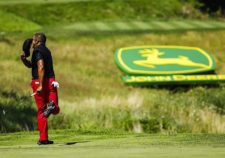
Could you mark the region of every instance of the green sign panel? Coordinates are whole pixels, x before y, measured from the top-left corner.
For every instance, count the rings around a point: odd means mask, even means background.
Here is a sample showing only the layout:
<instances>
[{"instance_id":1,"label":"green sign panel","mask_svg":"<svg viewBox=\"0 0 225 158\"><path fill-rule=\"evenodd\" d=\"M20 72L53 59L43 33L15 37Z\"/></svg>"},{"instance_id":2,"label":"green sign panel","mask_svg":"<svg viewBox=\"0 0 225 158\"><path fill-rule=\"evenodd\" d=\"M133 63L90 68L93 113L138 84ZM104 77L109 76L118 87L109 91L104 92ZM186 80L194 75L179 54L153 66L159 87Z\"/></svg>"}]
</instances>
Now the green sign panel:
<instances>
[{"instance_id":1,"label":"green sign panel","mask_svg":"<svg viewBox=\"0 0 225 158\"><path fill-rule=\"evenodd\" d=\"M209 54L203 50L199 48L192 47L170 46L142 46L140 47L134 47L122 48L118 49L115 53L115 60L119 68L124 72L129 75L163 75L184 74L190 74L214 71L216 67L215 59Z\"/></svg>"},{"instance_id":2,"label":"green sign panel","mask_svg":"<svg viewBox=\"0 0 225 158\"><path fill-rule=\"evenodd\" d=\"M117 49L114 55L115 62L118 66L126 75L123 79L124 82L128 84L148 84L152 85L161 84L205 84L209 83L210 84L214 83L225 82L225 75L217 75L207 74L215 71L216 67L216 63L214 58L210 54L199 48L194 47L176 46L140 46L138 47L130 47Z\"/></svg>"},{"instance_id":3,"label":"green sign panel","mask_svg":"<svg viewBox=\"0 0 225 158\"><path fill-rule=\"evenodd\" d=\"M225 75L171 75L167 76L163 75L165 76L127 76L123 77L123 81L128 84L137 85L141 85L146 84L150 85L151 84L163 85L168 84L209 84L216 83L225 82Z\"/></svg>"}]
</instances>

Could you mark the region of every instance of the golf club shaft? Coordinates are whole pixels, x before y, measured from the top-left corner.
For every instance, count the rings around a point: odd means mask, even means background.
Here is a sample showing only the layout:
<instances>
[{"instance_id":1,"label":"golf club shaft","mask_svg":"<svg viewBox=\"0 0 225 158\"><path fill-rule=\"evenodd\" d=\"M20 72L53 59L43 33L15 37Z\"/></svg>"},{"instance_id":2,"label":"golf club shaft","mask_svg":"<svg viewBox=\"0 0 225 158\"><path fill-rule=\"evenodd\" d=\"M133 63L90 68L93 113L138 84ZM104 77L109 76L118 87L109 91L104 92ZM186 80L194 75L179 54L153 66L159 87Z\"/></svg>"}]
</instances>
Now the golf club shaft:
<instances>
[{"instance_id":1,"label":"golf club shaft","mask_svg":"<svg viewBox=\"0 0 225 158\"><path fill-rule=\"evenodd\" d=\"M31 94L31 97L37 94L37 92L35 92Z\"/></svg>"}]
</instances>

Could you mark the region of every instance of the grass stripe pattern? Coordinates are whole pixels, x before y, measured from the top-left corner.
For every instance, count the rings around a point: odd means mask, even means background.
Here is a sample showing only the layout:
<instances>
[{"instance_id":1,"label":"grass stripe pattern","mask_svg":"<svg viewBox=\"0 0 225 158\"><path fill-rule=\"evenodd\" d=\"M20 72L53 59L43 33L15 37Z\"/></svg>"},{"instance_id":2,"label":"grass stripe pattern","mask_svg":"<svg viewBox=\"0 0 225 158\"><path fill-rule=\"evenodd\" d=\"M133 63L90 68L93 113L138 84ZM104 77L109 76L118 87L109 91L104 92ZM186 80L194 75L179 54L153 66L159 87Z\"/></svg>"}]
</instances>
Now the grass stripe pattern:
<instances>
[{"instance_id":1,"label":"grass stripe pattern","mask_svg":"<svg viewBox=\"0 0 225 158\"><path fill-rule=\"evenodd\" d=\"M225 22L219 21L207 21L187 20L173 20L169 21L125 21L105 22L100 21L92 22L76 23L63 27L65 30L82 31L111 31L138 31L136 30L145 31L157 31L162 30L166 31L187 30L200 30L205 29L203 30L218 29L225 29Z\"/></svg>"}]
</instances>

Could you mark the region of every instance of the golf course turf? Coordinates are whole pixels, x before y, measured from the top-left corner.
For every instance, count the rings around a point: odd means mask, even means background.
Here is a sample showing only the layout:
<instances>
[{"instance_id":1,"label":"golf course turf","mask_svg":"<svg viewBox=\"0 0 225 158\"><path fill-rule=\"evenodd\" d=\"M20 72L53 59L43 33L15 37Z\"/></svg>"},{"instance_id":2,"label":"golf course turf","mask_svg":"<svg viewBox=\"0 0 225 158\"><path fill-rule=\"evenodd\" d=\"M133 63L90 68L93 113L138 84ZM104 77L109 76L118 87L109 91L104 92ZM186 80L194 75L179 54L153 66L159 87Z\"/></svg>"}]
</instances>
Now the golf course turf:
<instances>
[{"instance_id":1,"label":"golf course turf","mask_svg":"<svg viewBox=\"0 0 225 158\"><path fill-rule=\"evenodd\" d=\"M141 158L152 157L162 158L166 157L199 158L213 158L211 157L221 158L225 157L225 140L224 142L225 135L207 134L140 134L113 132L85 132L69 130L59 130L55 131L50 131L50 136L56 143L52 145L42 145L40 146L36 144L38 132L25 132L6 134L0 134L0 158L21 158L28 157L37 158L41 157L56 158L66 157L68 158L72 157L83 158L89 157L100 158L113 158L118 157L129 158L133 158L137 157Z\"/></svg>"}]
</instances>

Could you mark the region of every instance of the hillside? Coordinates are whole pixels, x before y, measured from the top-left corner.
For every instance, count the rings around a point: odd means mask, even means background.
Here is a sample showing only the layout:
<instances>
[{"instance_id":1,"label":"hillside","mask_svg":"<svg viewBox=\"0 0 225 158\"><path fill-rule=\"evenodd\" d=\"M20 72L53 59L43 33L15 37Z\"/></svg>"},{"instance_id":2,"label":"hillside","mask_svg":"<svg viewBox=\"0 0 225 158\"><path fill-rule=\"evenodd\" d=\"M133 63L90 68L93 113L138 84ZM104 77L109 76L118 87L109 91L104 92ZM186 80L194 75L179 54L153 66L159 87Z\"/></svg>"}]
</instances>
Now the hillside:
<instances>
[{"instance_id":1,"label":"hillside","mask_svg":"<svg viewBox=\"0 0 225 158\"><path fill-rule=\"evenodd\" d=\"M92 23L96 22L101 24L96 24L97 25L112 24L108 27L113 29L117 23L126 22L134 22L134 24L127 24L129 25L138 27L139 24L135 24L135 22L148 22L153 20L164 21L164 20L177 19L177 20L185 18L186 19L193 18L200 19L204 19L204 15L202 14L193 6L189 12L187 13L185 8L192 6L188 3L183 3L179 0L169 0L165 1L161 0L157 1L141 0L126 0L122 1L118 0L99 0L95 1L91 0L71 0L67 1L55 0L46 1L45 3L41 1L32 0L30 1L1 1L0 3L1 17L3 17L0 22L5 25L0 25L0 31L23 31L43 30L48 31L54 28L54 31L64 31L64 29L75 25L79 25L81 22L82 28L84 23ZM10 21L6 22L6 20L13 17ZM28 26L32 24L37 26L30 27ZM90 25L95 28L95 24ZM122 27L118 23L118 27ZM33 30L29 29L33 27Z\"/></svg>"},{"instance_id":2,"label":"hillside","mask_svg":"<svg viewBox=\"0 0 225 158\"><path fill-rule=\"evenodd\" d=\"M178 31L174 29L144 30L139 29L128 31L116 29L112 31L86 32L82 34L73 33L73 28L80 24L88 23L90 27L96 25L95 21L111 23L110 27L119 21L124 26L124 21L129 24L130 20L136 20L145 24L150 20L161 21L162 28L167 23L166 18L183 21L181 2L174 0L165 1L161 0L156 2L146 0L112 1L106 3L102 1L83 1L59 3L12 3L0 3L1 14L0 37L0 71L1 75L0 82L1 89L0 94L0 121L5 123L0 124L1 132L36 129L35 115L30 115L35 112L35 107L30 96L30 71L23 66L19 58L22 43L24 39L31 36L36 31L45 31L48 36L47 46L52 50L57 80L61 83L59 89L61 112L59 116L50 119L50 128L67 128L79 130L106 129L119 129L124 131L154 133L158 132L165 133L190 132L195 133L225 133L224 112L225 106L223 102L225 91L223 85L217 86L161 87L135 87L124 85L121 79L123 75L114 62L113 55L116 49L122 47L140 45L182 45L199 47L214 55L218 64L217 73L225 73L224 62L224 53L225 49L223 40L225 37L224 22L213 19L215 25L204 23L196 24L197 19L185 19L183 25L187 27ZM194 28L187 28L189 22L201 31L196 32ZM86 26L80 25L81 29ZM67 31L60 28L68 29Z\"/></svg>"},{"instance_id":3,"label":"hillside","mask_svg":"<svg viewBox=\"0 0 225 158\"><path fill-rule=\"evenodd\" d=\"M15 5L8 3L0 5L0 9L3 11L12 13L19 16L23 17L33 22L43 26L54 25L59 25L77 22L104 20L148 20L154 18L169 18L176 17L182 13L181 3L177 0L171 0L165 1L161 0L157 1L139 0L128 0L124 1L114 0L107 1L103 0L97 1L80 1L70 2L66 1L63 3L27 3L23 3ZM169 5L172 3L174 5Z\"/></svg>"}]
</instances>

